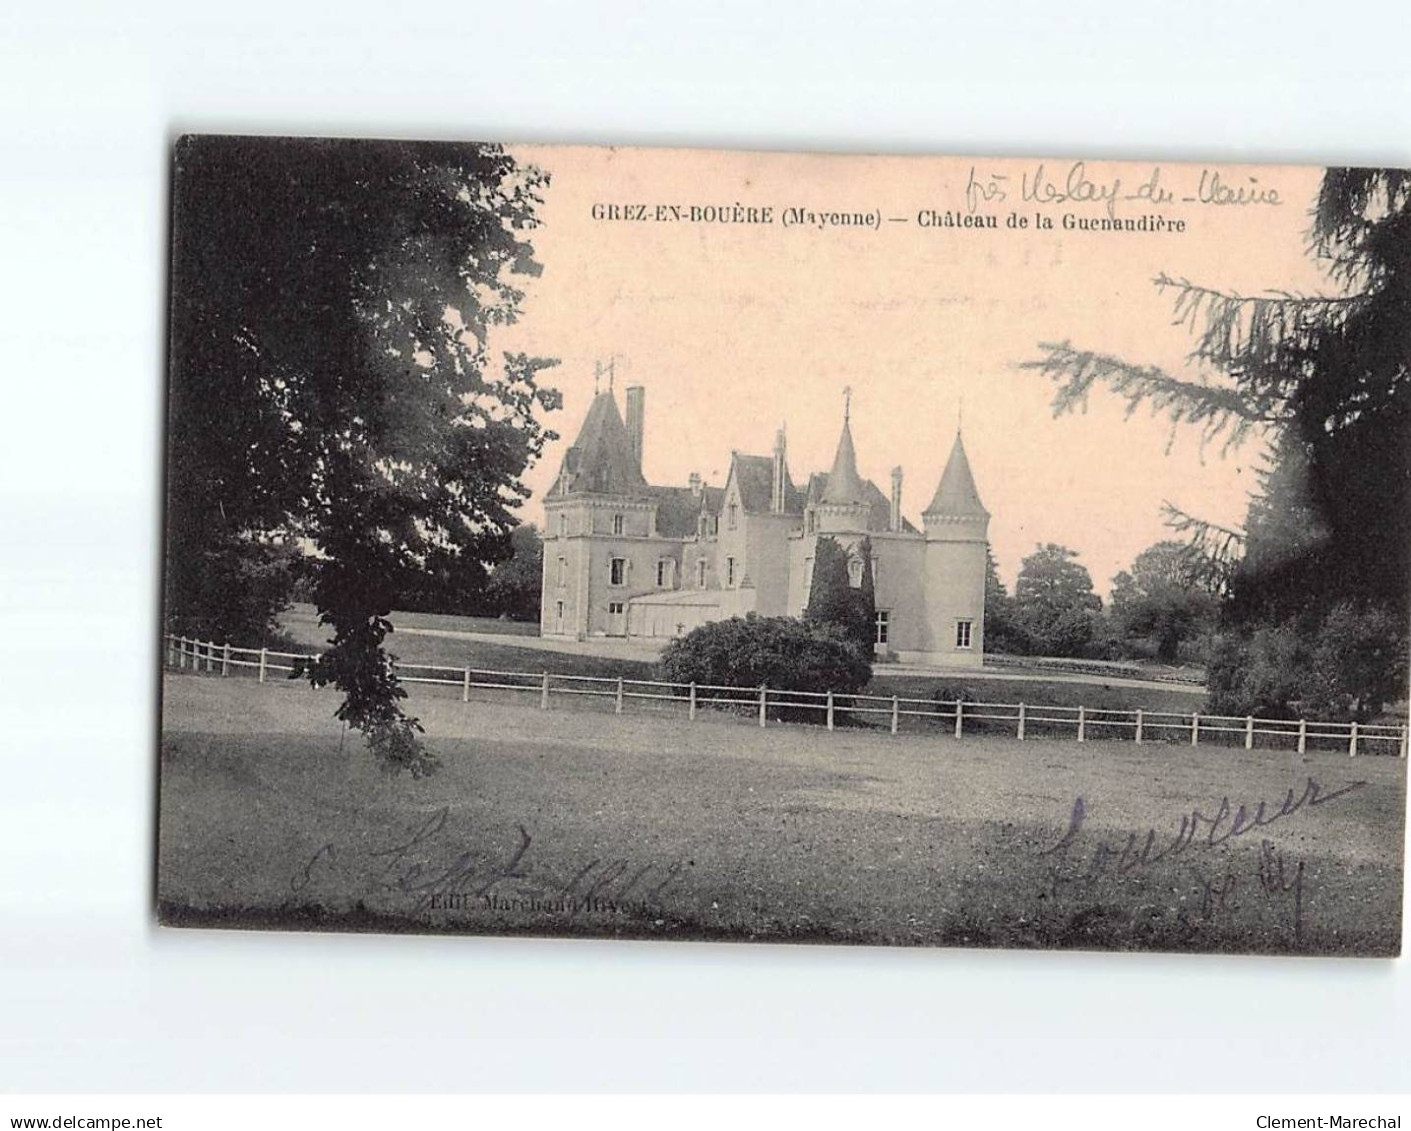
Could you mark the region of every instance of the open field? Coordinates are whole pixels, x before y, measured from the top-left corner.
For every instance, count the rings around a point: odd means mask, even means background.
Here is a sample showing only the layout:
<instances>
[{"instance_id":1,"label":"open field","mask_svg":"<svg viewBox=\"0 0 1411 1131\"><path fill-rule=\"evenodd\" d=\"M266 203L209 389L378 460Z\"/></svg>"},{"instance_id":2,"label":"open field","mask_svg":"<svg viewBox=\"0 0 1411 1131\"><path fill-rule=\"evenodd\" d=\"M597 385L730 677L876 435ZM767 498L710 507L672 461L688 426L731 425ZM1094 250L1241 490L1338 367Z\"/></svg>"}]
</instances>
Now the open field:
<instances>
[{"instance_id":1,"label":"open field","mask_svg":"<svg viewBox=\"0 0 1411 1131\"><path fill-rule=\"evenodd\" d=\"M345 736L331 716L337 697L295 681L267 684L183 675L165 679L158 892L165 922L191 924L921 944L1391 954L1399 949L1405 764L1396 759L1041 741L749 726L722 715L687 725L676 717L551 710L414 693L412 704L445 768L422 782L383 777L355 735Z\"/></svg>"}]
</instances>

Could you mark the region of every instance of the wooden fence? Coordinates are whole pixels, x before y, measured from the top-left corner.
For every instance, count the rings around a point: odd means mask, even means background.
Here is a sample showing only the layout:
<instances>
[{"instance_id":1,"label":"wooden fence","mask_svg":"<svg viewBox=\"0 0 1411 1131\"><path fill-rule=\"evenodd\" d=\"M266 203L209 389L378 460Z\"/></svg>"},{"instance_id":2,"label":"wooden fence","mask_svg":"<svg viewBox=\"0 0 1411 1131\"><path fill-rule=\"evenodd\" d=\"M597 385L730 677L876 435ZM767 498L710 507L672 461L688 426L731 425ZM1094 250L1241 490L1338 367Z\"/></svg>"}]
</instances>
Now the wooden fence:
<instances>
[{"instance_id":1,"label":"wooden fence","mask_svg":"<svg viewBox=\"0 0 1411 1131\"><path fill-rule=\"evenodd\" d=\"M831 730L842 722L885 725L893 735L912 720L943 726L958 739L968 733L1003 733L1020 739L1071 735L1080 743L1095 739L1216 744L1253 749L1260 738L1263 746L1297 750L1341 748L1351 757L1375 752L1407 757L1408 726L1274 719L1041 704L1003 703L739 687L541 672L507 671L398 662L395 669L403 683L458 688L463 702L469 702L473 691L514 692L537 699L539 708L549 710L552 696L608 700L619 715L629 702L667 703L685 709L687 719L694 722L703 707L724 707L749 711L763 728L770 722L815 718ZM170 635L164 637L167 667L229 676L249 672L265 683L272 672L295 677L318 659L317 655L246 648Z\"/></svg>"}]
</instances>

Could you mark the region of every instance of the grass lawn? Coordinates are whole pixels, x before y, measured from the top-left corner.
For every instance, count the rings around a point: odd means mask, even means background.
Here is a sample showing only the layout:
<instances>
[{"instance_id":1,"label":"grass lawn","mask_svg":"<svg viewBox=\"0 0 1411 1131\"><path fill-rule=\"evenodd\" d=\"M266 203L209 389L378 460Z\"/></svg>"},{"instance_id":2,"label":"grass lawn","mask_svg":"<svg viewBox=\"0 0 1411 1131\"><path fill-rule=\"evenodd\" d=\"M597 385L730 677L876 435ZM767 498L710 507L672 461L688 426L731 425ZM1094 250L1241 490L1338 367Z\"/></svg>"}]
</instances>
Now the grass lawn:
<instances>
[{"instance_id":1,"label":"grass lawn","mask_svg":"<svg viewBox=\"0 0 1411 1131\"><path fill-rule=\"evenodd\" d=\"M394 630L386 648L404 662L536 673L547 669L560 674L632 679L655 679L655 664L637 659L554 653L515 645L515 635L537 635L537 626L473 618L397 613L392 618L394 625L504 634L504 643L417 635L398 636ZM1085 706L1098 709L1188 712L1199 707L1203 699L1187 691L1053 680L1019 682L966 673L951 677L893 675L877 675L865 690L871 695L978 700L993 702ZM325 647L331 632L318 622L312 606L296 605L280 619L284 629L302 645L315 652ZM993 729L1013 731L1012 725Z\"/></svg>"},{"instance_id":2,"label":"grass lawn","mask_svg":"<svg viewBox=\"0 0 1411 1131\"><path fill-rule=\"evenodd\" d=\"M345 736L331 716L337 695L302 685L180 675L165 679L158 894L164 922L179 924L919 944L1391 954L1399 949L1405 766L1400 760L1057 741L1027 741L779 726L763 729L710 711L694 724L657 714L553 709L414 691L411 703L444 767L421 782L383 776L355 735ZM1235 809L1266 803L1264 826L1230 836Z\"/></svg>"}]
</instances>

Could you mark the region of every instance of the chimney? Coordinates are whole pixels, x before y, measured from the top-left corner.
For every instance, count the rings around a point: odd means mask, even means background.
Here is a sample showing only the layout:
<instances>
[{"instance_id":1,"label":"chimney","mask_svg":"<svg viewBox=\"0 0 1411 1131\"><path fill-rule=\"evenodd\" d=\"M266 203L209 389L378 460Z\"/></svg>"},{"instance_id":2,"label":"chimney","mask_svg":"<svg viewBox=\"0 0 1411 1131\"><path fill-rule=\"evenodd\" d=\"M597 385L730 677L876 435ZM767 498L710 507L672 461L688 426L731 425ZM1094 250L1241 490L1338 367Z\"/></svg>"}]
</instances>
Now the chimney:
<instances>
[{"instance_id":1,"label":"chimney","mask_svg":"<svg viewBox=\"0 0 1411 1131\"><path fill-rule=\"evenodd\" d=\"M699 473L692 472L689 477L688 481L690 490L693 496L698 497L702 494L702 480Z\"/></svg>"},{"instance_id":2,"label":"chimney","mask_svg":"<svg viewBox=\"0 0 1411 1131\"><path fill-rule=\"evenodd\" d=\"M641 385L627 387L625 394L625 422L635 463L640 472L642 466L644 431L644 401L645 391Z\"/></svg>"},{"instance_id":3,"label":"chimney","mask_svg":"<svg viewBox=\"0 0 1411 1131\"><path fill-rule=\"evenodd\" d=\"M902 528L902 493L903 469L899 465L891 470L891 500L889 529L894 532L900 532Z\"/></svg>"},{"instance_id":4,"label":"chimney","mask_svg":"<svg viewBox=\"0 0 1411 1131\"><path fill-rule=\"evenodd\" d=\"M786 507L786 484L787 480L786 459L786 431L782 428L776 432L773 458L771 508L774 514L784 514Z\"/></svg>"}]
</instances>

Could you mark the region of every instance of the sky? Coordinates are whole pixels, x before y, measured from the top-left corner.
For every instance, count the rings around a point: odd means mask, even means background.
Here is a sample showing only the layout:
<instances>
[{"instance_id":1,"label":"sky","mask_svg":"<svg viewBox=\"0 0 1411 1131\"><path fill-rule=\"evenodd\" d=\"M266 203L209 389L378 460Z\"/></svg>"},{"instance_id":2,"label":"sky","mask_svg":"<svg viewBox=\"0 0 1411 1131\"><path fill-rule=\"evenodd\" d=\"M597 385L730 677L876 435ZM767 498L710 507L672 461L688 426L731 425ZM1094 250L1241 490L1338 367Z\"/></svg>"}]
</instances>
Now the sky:
<instances>
[{"instance_id":1,"label":"sky","mask_svg":"<svg viewBox=\"0 0 1411 1131\"><path fill-rule=\"evenodd\" d=\"M644 472L652 483L684 485L692 471L723 485L732 449L768 454L777 428L787 428L789 465L796 483L831 464L842 420L844 387L852 388L851 417L860 470L887 491L892 466L904 468L904 511L916 524L938 481L963 412L963 437L982 499L992 515L989 534L1003 580L1012 587L1022 559L1040 543L1059 542L1077 551L1101 595L1144 547L1171 535L1162 520L1163 501L1226 526L1242 524L1262 445L1255 440L1228 454L1143 409L1130 419L1120 398L1099 386L1084 413L1054 418L1049 380L1019 364L1041 356L1040 343L1064 341L1186 377L1202 376L1188 360L1191 332L1172 323L1172 298L1151 283L1158 272L1237 294L1326 292L1330 287L1306 252L1309 212L1322 171L1310 168L966 158L834 156L681 150L515 147L515 156L543 167L552 177L533 242L544 273L527 283L522 319L490 345L561 359L546 376L565 396L549 424L562 435L525 479L534 492L525 517L542 523L542 499L592 400L595 364L612 362L619 403L626 385L646 388ZM770 224L594 219L595 204L724 208L772 208ZM1084 218L1157 216L1184 223L1184 232L1064 231L1063 214ZM876 227L782 223L790 207L813 213L875 213ZM994 215L999 229L922 227L921 214ZM1151 204L1151 176L1171 199ZM1028 222L1023 229L1006 226L1011 212ZM1040 213L1054 228L1036 230Z\"/></svg>"}]
</instances>

